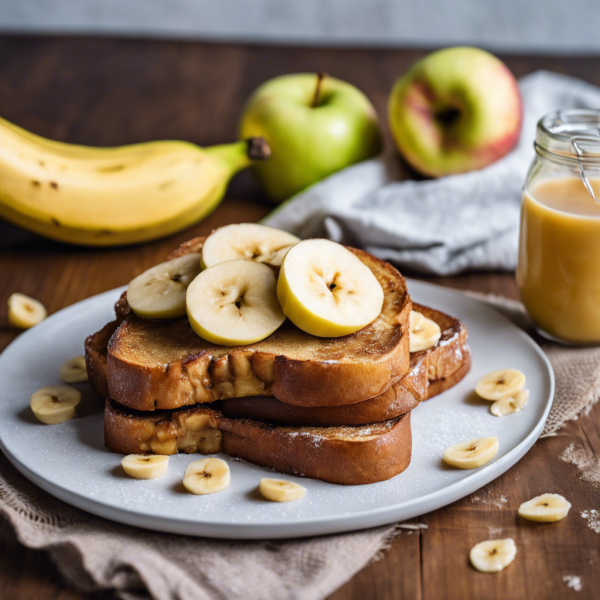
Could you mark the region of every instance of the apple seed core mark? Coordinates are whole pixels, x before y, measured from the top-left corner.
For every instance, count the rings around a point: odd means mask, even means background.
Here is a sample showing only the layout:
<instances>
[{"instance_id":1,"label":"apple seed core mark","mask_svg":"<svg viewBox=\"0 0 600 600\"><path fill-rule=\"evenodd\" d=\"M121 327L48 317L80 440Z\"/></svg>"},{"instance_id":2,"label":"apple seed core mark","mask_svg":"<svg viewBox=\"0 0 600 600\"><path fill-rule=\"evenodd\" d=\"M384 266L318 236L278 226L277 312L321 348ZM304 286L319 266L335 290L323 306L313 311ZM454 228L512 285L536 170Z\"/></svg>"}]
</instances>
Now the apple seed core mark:
<instances>
[{"instance_id":1,"label":"apple seed core mark","mask_svg":"<svg viewBox=\"0 0 600 600\"><path fill-rule=\"evenodd\" d=\"M441 125L445 126L449 126L453 125L460 119L461 113L459 109L450 106L440 110L435 113L435 118Z\"/></svg>"}]
</instances>

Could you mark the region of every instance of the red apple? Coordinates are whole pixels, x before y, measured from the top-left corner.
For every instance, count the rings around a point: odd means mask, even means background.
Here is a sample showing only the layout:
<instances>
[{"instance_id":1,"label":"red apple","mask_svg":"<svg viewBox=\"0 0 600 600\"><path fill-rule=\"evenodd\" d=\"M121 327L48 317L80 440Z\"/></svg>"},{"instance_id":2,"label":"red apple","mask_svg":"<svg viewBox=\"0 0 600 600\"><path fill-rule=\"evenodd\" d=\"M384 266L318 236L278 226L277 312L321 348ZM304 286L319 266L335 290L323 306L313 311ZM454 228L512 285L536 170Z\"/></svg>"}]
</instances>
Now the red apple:
<instances>
[{"instance_id":1,"label":"red apple","mask_svg":"<svg viewBox=\"0 0 600 600\"><path fill-rule=\"evenodd\" d=\"M435 177L465 172L485 167L507 154L518 141L522 120L522 101L516 80L508 68L497 58L484 50L468 47L455 47L434 52L416 63L394 83L389 100L388 109L391 130L399 151L412 167L423 174Z\"/></svg>"}]
</instances>

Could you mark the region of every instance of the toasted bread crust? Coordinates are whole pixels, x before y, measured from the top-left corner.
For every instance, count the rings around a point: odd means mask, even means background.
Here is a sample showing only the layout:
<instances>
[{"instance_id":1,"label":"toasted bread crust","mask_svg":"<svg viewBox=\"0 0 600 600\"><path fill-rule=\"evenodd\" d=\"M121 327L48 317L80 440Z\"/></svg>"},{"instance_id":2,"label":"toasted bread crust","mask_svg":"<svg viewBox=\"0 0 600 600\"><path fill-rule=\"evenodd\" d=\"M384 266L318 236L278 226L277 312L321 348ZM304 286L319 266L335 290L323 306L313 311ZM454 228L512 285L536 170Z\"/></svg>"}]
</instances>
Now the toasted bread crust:
<instances>
[{"instance_id":1,"label":"toasted bread crust","mask_svg":"<svg viewBox=\"0 0 600 600\"><path fill-rule=\"evenodd\" d=\"M356 404L338 407L297 407L283 403L271 397L251 397L227 399L221 403L221 410L230 418L252 418L264 421L287 425L327 426L356 425L378 422L393 418L412 410L421 401L439 394L459 382L470 370L470 351L466 342L467 330L459 320L427 307L414 305L418 309L438 323L442 329L442 346L437 345L428 351L411 354L411 369L408 374L393 383L384 394ZM113 322L86 340L86 360L91 383L103 398L108 397L106 365L106 346L111 330L115 330L118 322ZM429 358L433 354L436 368L430 372L443 374L438 379L428 380ZM462 357L459 367L453 371L457 355ZM447 362L445 357L452 357Z\"/></svg>"},{"instance_id":2,"label":"toasted bread crust","mask_svg":"<svg viewBox=\"0 0 600 600\"><path fill-rule=\"evenodd\" d=\"M119 324L128 316L132 313L129 305L127 299L127 293L125 290L121 295L116 303L114 307L116 318Z\"/></svg>"},{"instance_id":3,"label":"toasted bread crust","mask_svg":"<svg viewBox=\"0 0 600 600\"><path fill-rule=\"evenodd\" d=\"M465 356L464 363L454 372L444 377L429 382L428 389L427 399L431 398L440 394L454 386L462 380L468 373L471 367L471 356L469 351Z\"/></svg>"},{"instance_id":4,"label":"toasted bread crust","mask_svg":"<svg viewBox=\"0 0 600 600\"><path fill-rule=\"evenodd\" d=\"M246 346L226 348L205 342L193 332L186 318L167 321L151 321L128 314L110 340L107 361L109 395L118 402L136 410L150 410L181 407L228 398L255 396L274 396L286 403L301 406L338 406L356 403L383 394L394 381L409 371L408 315L412 306L403 277L390 265L360 250L350 249L373 271L384 290L384 303L381 315L371 324L355 333L341 338L317 338L303 332L287 321L273 334L261 342ZM126 313L125 302L120 300L115 308L122 318ZM196 250L201 239L185 248Z\"/></svg>"},{"instance_id":5,"label":"toasted bread crust","mask_svg":"<svg viewBox=\"0 0 600 600\"><path fill-rule=\"evenodd\" d=\"M467 343L468 331L460 320L435 309L414 303L413 310L420 312L426 317L435 321L440 327L442 334L436 346L427 351L428 357L428 379L430 383L449 378L461 369L465 370L465 364L469 365L463 373L464 378L470 367L470 350ZM443 384L438 384L438 389L442 388ZM429 393L428 398L436 394ZM454 382L459 382L462 377Z\"/></svg>"},{"instance_id":6,"label":"toasted bread crust","mask_svg":"<svg viewBox=\"0 0 600 600\"><path fill-rule=\"evenodd\" d=\"M84 344L86 367L89 382L103 399L109 397L107 375L107 347L110 339L119 326L119 322L116 320L107 324L99 331L87 337Z\"/></svg>"},{"instance_id":7,"label":"toasted bread crust","mask_svg":"<svg viewBox=\"0 0 600 600\"><path fill-rule=\"evenodd\" d=\"M105 446L111 451L126 454L149 453L171 455L181 452L191 453L198 452L208 454L222 451L220 427L222 415L212 404L191 408L165 411L139 412L122 407L107 399L105 406L104 425Z\"/></svg>"},{"instance_id":8,"label":"toasted bread crust","mask_svg":"<svg viewBox=\"0 0 600 600\"><path fill-rule=\"evenodd\" d=\"M186 254L193 253L200 253L202 250L205 241L208 236L198 236L187 241L183 243L172 252L168 255L167 260L171 260L179 257Z\"/></svg>"},{"instance_id":9,"label":"toasted bread crust","mask_svg":"<svg viewBox=\"0 0 600 600\"><path fill-rule=\"evenodd\" d=\"M177 451L211 453L222 452L284 473L318 479L334 483L350 485L366 484L386 480L402 472L410 463L412 448L410 414L367 427L280 427L249 419L230 419L208 405L145 415L136 414L107 400L105 411L105 445L111 451L124 454L152 452L162 454L173 454Z\"/></svg>"},{"instance_id":10,"label":"toasted bread crust","mask_svg":"<svg viewBox=\"0 0 600 600\"><path fill-rule=\"evenodd\" d=\"M412 453L412 440L410 424L410 412L403 416L368 427L310 428L274 427L258 421L226 419L222 424L224 452L228 454L283 473L318 479L338 484L353 485L367 484L387 480L402 472L409 466ZM337 430L333 436L328 430Z\"/></svg>"},{"instance_id":11,"label":"toasted bread crust","mask_svg":"<svg viewBox=\"0 0 600 600\"><path fill-rule=\"evenodd\" d=\"M414 408L427 397L428 386L425 354L411 361L411 369L408 374L393 383L384 394L357 404L338 407L297 407L283 403L271 397L251 397L228 399L221 402L220 407L226 416L234 418L251 418L289 425L327 426L360 425L382 421L402 415ZM86 360L89 371L95 374L90 380L97 392L104 398L109 398L106 369L106 347L102 350L102 339L106 344L105 329L88 337L86 344ZM116 328L116 322L112 322L110 326Z\"/></svg>"},{"instance_id":12,"label":"toasted bread crust","mask_svg":"<svg viewBox=\"0 0 600 600\"><path fill-rule=\"evenodd\" d=\"M259 397L224 399L221 404L221 410L227 416L233 418L248 418L278 424L296 426L330 426L361 425L380 422L395 418L412 410L427 397L428 383L427 378L426 355L411 361L412 367L408 374L396 381L382 394L374 398L350 405L329 407L300 407L284 403L273 397Z\"/></svg>"},{"instance_id":13,"label":"toasted bread crust","mask_svg":"<svg viewBox=\"0 0 600 600\"><path fill-rule=\"evenodd\" d=\"M376 397L353 405L333 407L298 407L285 404L272 397L238 398L223 400L221 410L228 416L234 418L251 418L286 425L332 426L343 425L358 425L379 422L397 417L415 408L419 402L437 395L457 384L469 372L471 364L470 350L467 344L467 330L461 321L442 312L421 305L413 304L413 310L417 310L440 325L442 335L438 344L429 350L411 354L411 372L392 384L387 391Z\"/></svg>"}]
</instances>

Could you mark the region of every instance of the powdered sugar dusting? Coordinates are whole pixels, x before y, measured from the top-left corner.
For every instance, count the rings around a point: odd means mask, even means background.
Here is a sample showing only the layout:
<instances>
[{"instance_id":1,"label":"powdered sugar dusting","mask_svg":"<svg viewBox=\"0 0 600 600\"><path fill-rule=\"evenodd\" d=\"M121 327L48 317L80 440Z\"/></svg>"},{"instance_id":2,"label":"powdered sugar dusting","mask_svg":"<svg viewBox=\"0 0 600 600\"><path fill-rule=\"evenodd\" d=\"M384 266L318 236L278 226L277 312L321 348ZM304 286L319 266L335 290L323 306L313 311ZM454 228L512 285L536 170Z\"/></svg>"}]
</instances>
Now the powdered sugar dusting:
<instances>
[{"instance_id":1,"label":"powdered sugar dusting","mask_svg":"<svg viewBox=\"0 0 600 600\"><path fill-rule=\"evenodd\" d=\"M600 512L594 508L589 510L585 510L581 512L581 517L587 520L588 527L596 533L600 534Z\"/></svg>"},{"instance_id":2,"label":"powdered sugar dusting","mask_svg":"<svg viewBox=\"0 0 600 600\"><path fill-rule=\"evenodd\" d=\"M570 574L563 576L563 580L567 585L567 586L575 591L580 592L583 586L581 578L578 576Z\"/></svg>"},{"instance_id":3,"label":"powdered sugar dusting","mask_svg":"<svg viewBox=\"0 0 600 600\"><path fill-rule=\"evenodd\" d=\"M297 437L301 437L315 446L321 445L325 439L325 436L310 432L306 431L291 431L286 433L286 437L293 438Z\"/></svg>"},{"instance_id":4,"label":"powdered sugar dusting","mask_svg":"<svg viewBox=\"0 0 600 600\"><path fill-rule=\"evenodd\" d=\"M454 331L453 335L445 339L441 339L438 343L439 347L443 347L456 341L456 340L459 336L459 332L458 331Z\"/></svg>"},{"instance_id":5,"label":"powdered sugar dusting","mask_svg":"<svg viewBox=\"0 0 600 600\"><path fill-rule=\"evenodd\" d=\"M576 449L575 445L572 441L560 457L565 462L575 465L580 470L580 478L596 486L600 486L600 458L596 457L592 452L582 448Z\"/></svg>"},{"instance_id":6,"label":"powdered sugar dusting","mask_svg":"<svg viewBox=\"0 0 600 600\"><path fill-rule=\"evenodd\" d=\"M412 370L411 373L417 375L425 371L425 362L424 360L420 360L415 366Z\"/></svg>"},{"instance_id":7,"label":"powdered sugar dusting","mask_svg":"<svg viewBox=\"0 0 600 600\"><path fill-rule=\"evenodd\" d=\"M502 495L497 498L490 497L489 493L480 491L476 496L471 496L471 500L476 503L486 505L490 505L494 506L498 508L504 508L508 501L505 495Z\"/></svg>"},{"instance_id":8,"label":"powdered sugar dusting","mask_svg":"<svg viewBox=\"0 0 600 600\"><path fill-rule=\"evenodd\" d=\"M592 484L596 487L600 487L600 459L591 452L583 448L576 448L572 441L560 456L562 461L575 465L579 471L579 476L582 480ZM600 511L593 509L581 511L581 517L587 521L588 527L596 533L600 534Z\"/></svg>"},{"instance_id":9,"label":"powdered sugar dusting","mask_svg":"<svg viewBox=\"0 0 600 600\"><path fill-rule=\"evenodd\" d=\"M465 405L450 405L446 403L431 404L425 406L423 404L416 409L427 415L426 419L415 420L413 424L413 438L416 444L422 444L422 451L432 463L439 464L444 450L456 443L486 436L491 434L494 424L490 422L494 417L483 411L473 411L471 406ZM435 406L435 410L429 408ZM421 411L422 406L425 411Z\"/></svg>"}]
</instances>

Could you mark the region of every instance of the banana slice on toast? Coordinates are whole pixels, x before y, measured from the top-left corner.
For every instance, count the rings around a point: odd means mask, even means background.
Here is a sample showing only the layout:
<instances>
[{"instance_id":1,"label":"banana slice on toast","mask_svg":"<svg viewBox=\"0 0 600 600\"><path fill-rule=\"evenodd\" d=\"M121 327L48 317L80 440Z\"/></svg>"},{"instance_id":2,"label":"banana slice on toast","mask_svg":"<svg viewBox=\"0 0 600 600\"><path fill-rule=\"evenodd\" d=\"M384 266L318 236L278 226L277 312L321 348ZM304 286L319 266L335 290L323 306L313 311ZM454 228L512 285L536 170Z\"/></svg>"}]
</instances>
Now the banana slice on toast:
<instances>
[{"instance_id":1,"label":"banana slice on toast","mask_svg":"<svg viewBox=\"0 0 600 600\"><path fill-rule=\"evenodd\" d=\"M132 311L138 316L153 319L170 319L184 316L186 312L186 293L189 285L200 272L200 256L196 253L191 253L167 261L149 269L131 281L127 290L127 301Z\"/></svg>"},{"instance_id":2,"label":"banana slice on toast","mask_svg":"<svg viewBox=\"0 0 600 600\"><path fill-rule=\"evenodd\" d=\"M207 238L202 248L201 259L202 268L205 269L229 260L242 259L263 263L276 267L280 266L287 251L294 245L300 241L298 237L278 229L255 223L245 223L228 225L215 230Z\"/></svg>"}]
</instances>

